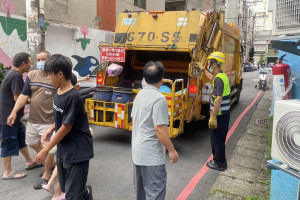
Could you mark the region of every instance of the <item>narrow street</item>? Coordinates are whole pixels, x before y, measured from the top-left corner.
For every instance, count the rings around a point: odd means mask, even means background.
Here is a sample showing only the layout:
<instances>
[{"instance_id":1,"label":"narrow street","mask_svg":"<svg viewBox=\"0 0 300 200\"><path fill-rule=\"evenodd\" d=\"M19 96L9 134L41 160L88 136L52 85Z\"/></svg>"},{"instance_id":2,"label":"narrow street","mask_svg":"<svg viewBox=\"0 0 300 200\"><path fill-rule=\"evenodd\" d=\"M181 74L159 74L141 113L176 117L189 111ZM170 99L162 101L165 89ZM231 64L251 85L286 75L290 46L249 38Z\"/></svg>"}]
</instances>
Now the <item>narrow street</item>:
<instances>
[{"instance_id":1,"label":"narrow street","mask_svg":"<svg viewBox=\"0 0 300 200\"><path fill-rule=\"evenodd\" d=\"M91 160L88 183L93 186L94 199L113 199L124 200L135 199L133 184L133 173L131 155L131 132L114 129L92 126L94 130L94 147L95 157ZM210 156L211 152L209 136L209 130L203 122L199 122L187 126L184 133L173 140L176 148L180 156L179 162L175 164L168 163L167 157L167 170L168 174L167 191L166 200L175 200L189 182L202 167ZM1 197L8 200L29 199L41 199L46 200L51 199L51 195L43 190L34 190L33 186L36 181L42 169L40 168L25 172L29 175L24 179L1 182L0 193ZM230 126L234 123L237 118L252 101L260 90L254 88L255 83L253 79L257 79L258 71L244 72L244 85L240 101L240 103L232 108L231 115ZM218 175L218 171L209 170L198 183L188 198L193 200L206 199L209 191ZM227 157L229 158L238 140L245 129L250 118L256 107L255 104L244 117L233 135L227 143ZM25 162L22 156L17 157L13 157L13 165L17 171L24 171ZM4 170L1 164L0 171Z\"/></svg>"}]
</instances>

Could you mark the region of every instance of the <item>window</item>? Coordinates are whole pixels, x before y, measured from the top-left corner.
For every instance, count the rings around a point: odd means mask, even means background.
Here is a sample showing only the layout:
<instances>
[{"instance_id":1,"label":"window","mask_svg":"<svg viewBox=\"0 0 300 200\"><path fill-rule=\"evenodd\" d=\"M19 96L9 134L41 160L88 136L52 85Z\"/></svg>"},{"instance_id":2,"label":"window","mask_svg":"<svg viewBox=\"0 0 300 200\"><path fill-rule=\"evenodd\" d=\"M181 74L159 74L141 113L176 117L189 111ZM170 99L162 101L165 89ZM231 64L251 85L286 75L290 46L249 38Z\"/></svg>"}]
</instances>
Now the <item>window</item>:
<instances>
[{"instance_id":1,"label":"window","mask_svg":"<svg viewBox=\"0 0 300 200\"><path fill-rule=\"evenodd\" d=\"M175 0L177 1L170 0L166 0L165 5L165 10L168 11L180 11L185 10L186 0Z\"/></svg>"},{"instance_id":2,"label":"window","mask_svg":"<svg viewBox=\"0 0 300 200\"><path fill-rule=\"evenodd\" d=\"M146 0L134 0L134 5L140 7L144 9L146 9Z\"/></svg>"}]
</instances>

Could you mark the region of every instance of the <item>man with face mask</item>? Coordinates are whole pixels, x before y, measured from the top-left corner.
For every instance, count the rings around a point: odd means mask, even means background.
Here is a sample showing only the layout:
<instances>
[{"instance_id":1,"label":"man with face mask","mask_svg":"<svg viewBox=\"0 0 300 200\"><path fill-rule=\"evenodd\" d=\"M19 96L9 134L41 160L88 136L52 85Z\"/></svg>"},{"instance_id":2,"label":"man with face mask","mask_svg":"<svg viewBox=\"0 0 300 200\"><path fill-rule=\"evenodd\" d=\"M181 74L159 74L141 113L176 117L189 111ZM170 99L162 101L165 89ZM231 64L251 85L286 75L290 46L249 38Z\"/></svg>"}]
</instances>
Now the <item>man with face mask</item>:
<instances>
[{"instance_id":1,"label":"man with face mask","mask_svg":"<svg viewBox=\"0 0 300 200\"><path fill-rule=\"evenodd\" d=\"M18 99L10 115L7 119L7 124L11 126L14 124L16 117L16 113L23 107L24 107L30 97L30 111L26 129L26 144L28 145L38 153L43 149L43 144L41 144L41 137L48 129L54 122L53 109L53 103L54 97L56 93L56 88L50 85L47 75L44 70L45 63L49 58L51 56L49 52L45 51L41 51L37 56L37 70L30 71L26 79L24 87L21 94ZM43 184L47 183L51 176L51 168L54 167L54 155L50 153L46 160L44 172L42 176L34 186L35 189L41 189ZM36 163L25 168L28 170L43 166Z\"/></svg>"},{"instance_id":2,"label":"man with face mask","mask_svg":"<svg viewBox=\"0 0 300 200\"><path fill-rule=\"evenodd\" d=\"M230 107L230 86L228 78L226 74L221 70L221 66L225 61L225 57L223 53L219 52L214 52L207 58L208 62L208 70L204 70L205 75L212 80L212 92L210 106L210 111L209 128L212 129L212 133L210 135L212 152L213 154L213 159L208 162L207 166L212 169L223 171L227 169L227 165L225 153L225 143L228 130L230 115L229 111Z\"/></svg>"}]
</instances>

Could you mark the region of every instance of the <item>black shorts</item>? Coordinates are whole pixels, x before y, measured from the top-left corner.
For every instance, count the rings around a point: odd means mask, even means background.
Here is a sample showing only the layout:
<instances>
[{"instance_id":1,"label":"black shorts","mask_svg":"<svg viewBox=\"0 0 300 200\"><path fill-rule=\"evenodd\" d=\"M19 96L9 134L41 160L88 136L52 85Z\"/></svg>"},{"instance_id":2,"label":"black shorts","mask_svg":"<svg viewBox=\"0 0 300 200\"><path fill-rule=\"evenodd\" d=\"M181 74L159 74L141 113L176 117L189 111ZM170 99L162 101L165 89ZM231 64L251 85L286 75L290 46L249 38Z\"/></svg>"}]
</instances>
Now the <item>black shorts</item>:
<instances>
[{"instance_id":1,"label":"black shorts","mask_svg":"<svg viewBox=\"0 0 300 200\"><path fill-rule=\"evenodd\" d=\"M57 162L56 160L57 165L59 180L60 186L62 191L65 192L66 196L66 200L79 200L83 199L86 194L86 190L85 189L88 175L89 167L89 160L77 163L74 163L70 164L64 163L62 159L57 158Z\"/></svg>"}]
</instances>

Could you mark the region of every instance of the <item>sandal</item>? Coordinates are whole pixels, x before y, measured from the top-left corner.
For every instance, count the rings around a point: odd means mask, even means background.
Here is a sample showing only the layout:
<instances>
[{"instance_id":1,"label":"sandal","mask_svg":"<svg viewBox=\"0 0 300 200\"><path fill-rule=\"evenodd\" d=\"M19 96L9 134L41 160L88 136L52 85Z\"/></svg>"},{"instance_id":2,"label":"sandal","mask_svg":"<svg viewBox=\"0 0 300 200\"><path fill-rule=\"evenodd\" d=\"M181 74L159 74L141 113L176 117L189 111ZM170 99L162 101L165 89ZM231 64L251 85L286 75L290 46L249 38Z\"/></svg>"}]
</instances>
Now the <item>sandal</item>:
<instances>
[{"instance_id":1,"label":"sandal","mask_svg":"<svg viewBox=\"0 0 300 200\"><path fill-rule=\"evenodd\" d=\"M45 184L46 185L42 185L42 188L49 192L49 193L54 194L54 186L52 187Z\"/></svg>"},{"instance_id":2,"label":"sandal","mask_svg":"<svg viewBox=\"0 0 300 200\"><path fill-rule=\"evenodd\" d=\"M16 179L20 179L25 177L28 175L25 173L21 173L19 174L23 176L17 176L16 178L16 175L20 175L15 171L11 172L7 177L2 177L2 180L7 180Z\"/></svg>"},{"instance_id":3,"label":"sandal","mask_svg":"<svg viewBox=\"0 0 300 200\"><path fill-rule=\"evenodd\" d=\"M65 194L61 195L63 196L55 197L54 197L50 200L64 200L65 198Z\"/></svg>"},{"instance_id":4,"label":"sandal","mask_svg":"<svg viewBox=\"0 0 300 200\"><path fill-rule=\"evenodd\" d=\"M32 164L25 167L26 170L30 170L44 166L42 165L44 164L39 164L35 162L33 163Z\"/></svg>"},{"instance_id":5,"label":"sandal","mask_svg":"<svg viewBox=\"0 0 300 200\"><path fill-rule=\"evenodd\" d=\"M48 184L48 180L41 178L37 181L37 183L33 186L35 190L36 189L41 189L43 185L44 185Z\"/></svg>"}]
</instances>

